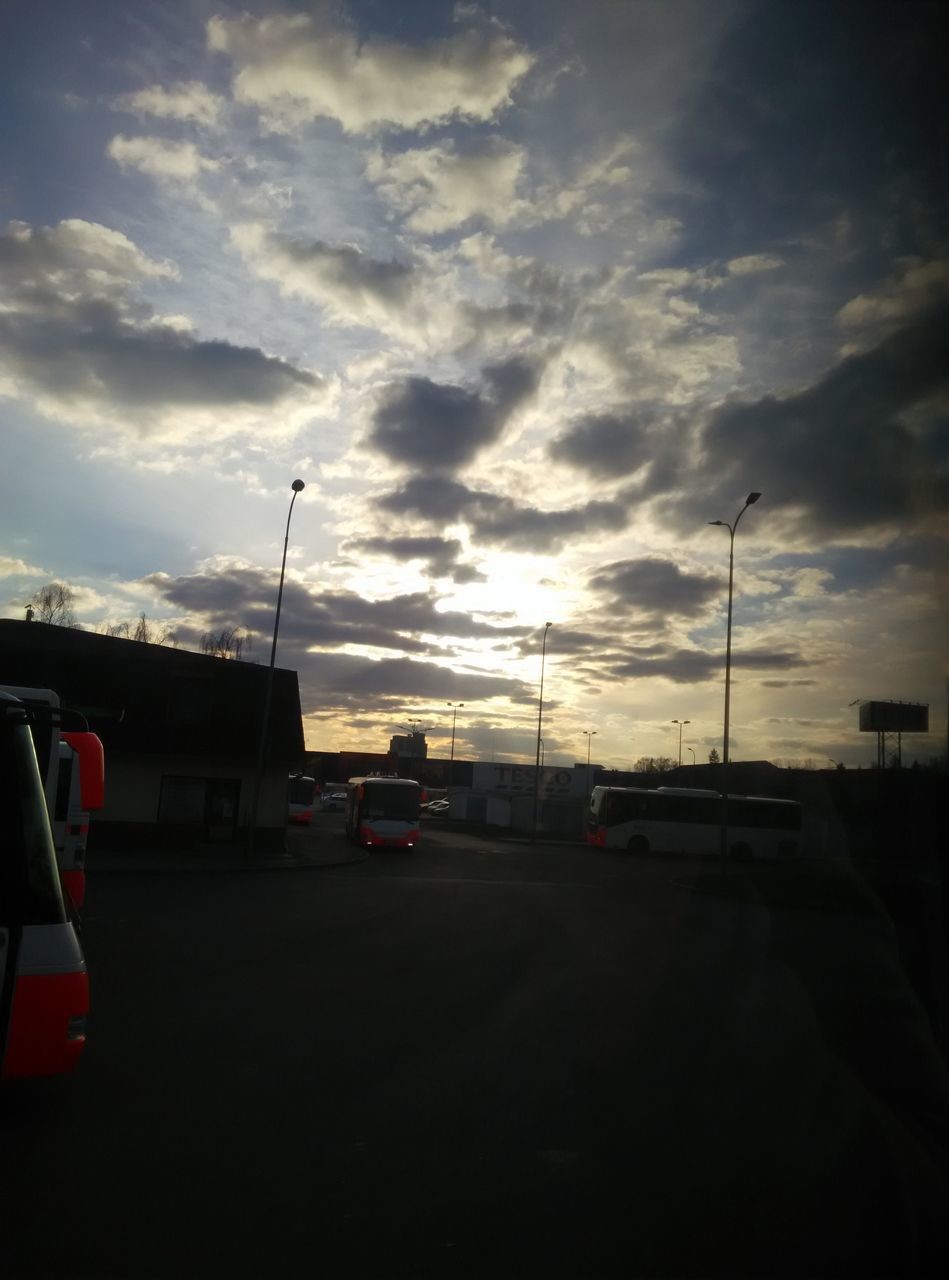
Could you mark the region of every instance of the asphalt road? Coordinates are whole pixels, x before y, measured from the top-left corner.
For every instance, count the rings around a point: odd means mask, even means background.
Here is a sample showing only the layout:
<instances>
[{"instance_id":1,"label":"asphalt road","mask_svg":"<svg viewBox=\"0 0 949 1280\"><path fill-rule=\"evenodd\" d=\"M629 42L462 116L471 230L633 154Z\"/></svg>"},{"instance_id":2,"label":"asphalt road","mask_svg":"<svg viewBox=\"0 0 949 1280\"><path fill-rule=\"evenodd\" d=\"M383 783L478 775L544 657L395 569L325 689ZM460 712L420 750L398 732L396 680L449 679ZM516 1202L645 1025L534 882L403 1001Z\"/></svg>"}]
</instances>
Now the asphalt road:
<instances>
[{"instance_id":1,"label":"asphalt road","mask_svg":"<svg viewBox=\"0 0 949 1280\"><path fill-rule=\"evenodd\" d=\"M2 1096L4 1212L0 1264L7 1275L108 1276L483 1276L939 1274L945 1261L949 1088L924 1015L902 975L889 922L861 895L796 898L791 909L756 891L749 901L722 900L709 876L688 865L634 860L604 851L506 845L429 828L422 848L375 853L357 866L277 873L103 875L90 885L84 939L93 985L94 1012L86 1057L76 1078L7 1089ZM342 842L339 817L323 814L325 840Z\"/></svg>"}]
</instances>

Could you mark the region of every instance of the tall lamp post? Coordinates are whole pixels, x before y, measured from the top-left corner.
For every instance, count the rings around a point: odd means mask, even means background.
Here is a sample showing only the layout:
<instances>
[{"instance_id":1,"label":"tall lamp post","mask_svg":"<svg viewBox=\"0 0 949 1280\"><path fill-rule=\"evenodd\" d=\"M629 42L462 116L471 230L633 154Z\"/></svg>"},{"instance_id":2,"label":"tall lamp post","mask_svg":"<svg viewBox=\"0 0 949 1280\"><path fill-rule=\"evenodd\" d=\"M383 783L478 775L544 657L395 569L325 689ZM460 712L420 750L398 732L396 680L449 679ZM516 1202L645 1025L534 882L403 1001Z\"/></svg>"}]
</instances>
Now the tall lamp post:
<instances>
[{"instance_id":1,"label":"tall lamp post","mask_svg":"<svg viewBox=\"0 0 949 1280\"><path fill-rule=\"evenodd\" d=\"M674 719L670 722L679 725L678 748L678 766L681 767L682 741L682 730L684 725L692 723L688 720L681 721Z\"/></svg>"},{"instance_id":2,"label":"tall lamp post","mask_svg":"<svg viewBox=\"0 0 949 1280\"><path fill-rule=\"evenodd\" d=\"M690 747L687 747L687 750L691 753L692 757L692 764L694 768L696 761L696 757L694 749Z\"/></svg>"},{"instance_id":3,"label":"tall lamp post","mask_svg":"<svg viewBox=\"0 0 949 1280\"><path fill-rule=\"evenodd\" d=\"M545 625L543 636L541 675L540 679L536 757L535 766L535 778L532 835L532 841L536 841L539 800L540 771L541 731L542 724L543 692L545 660L547 634L552 624L549 620Z\"/></svg>"},{"instance_id":4,"label":"tall lamp post","mask_svg":"<svg viewBox=\"0 0 949 1280\"><path fill-rule=\"evenodd\" d=\"M247 854L253 854L267 744L279 624L291 517L296 497L306 486L302 479L295 479L291 486L293 493L288 512L275 615L270 661L267 674L263 712L260 729L254 789L247 836Z\"/></svg>"},{"instance_id":5,"label":"tall lamp post","mask_svg":"<svg viewBox=\"0 0 949 1280\"><path fill-rule=\"evenodd\" d=\"M727 775L729 760L731 638L732 627L734 539L740 519L746 509L758 501L761 496L761 492L750 492L746 499L745 503L731 524L718 520L707 523L711 525L728 528L730 536L726 652L724 713L724 734L721 776L721 792L720 861L721 871L725 871L727 852L728 809Z\"/></svg>"},{"instance_id":6,"label":"tall lamp post","mask_svg":"<svg viewBox=\"0 0 949 1280\"><path fill-rule=\"evenodd\" d=\"M450 760L450 765L447 792L450 800L453 769L453 764L455 740L455 729L457 713L458 709L464 707L465 703L453 703L449 701L446 706L453 708L452 729Z\"/></svg>"},{"instance_id":7,"label":"tall lamp post","mask_svg":"<svg viewBox=\"0 0 949 1280\"><path fill-rule=\"evenodd\" d=\"M586 769L586 791L590 792L590 765L592 736L596 735L597 731L582 731L584 735L588 737L588 743Z\"/></svg>"}]
</instances>

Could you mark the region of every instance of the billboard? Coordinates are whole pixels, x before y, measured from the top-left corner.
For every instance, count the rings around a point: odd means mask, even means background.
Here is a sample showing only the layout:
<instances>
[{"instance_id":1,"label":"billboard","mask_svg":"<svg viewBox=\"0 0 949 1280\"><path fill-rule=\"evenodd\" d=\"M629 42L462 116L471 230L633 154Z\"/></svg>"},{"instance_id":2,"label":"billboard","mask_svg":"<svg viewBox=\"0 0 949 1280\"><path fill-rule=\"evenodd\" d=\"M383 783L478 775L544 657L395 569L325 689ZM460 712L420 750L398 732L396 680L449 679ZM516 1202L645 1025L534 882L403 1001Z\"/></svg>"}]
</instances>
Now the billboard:
<instances>
[{"instance_id":1,"label":"billboard","mask_svg":"<svg viewBox=\"0 0 949 1280\"><path fill-rule=\"evenodd\" d=\"M534 765L516 765L496 763L476 762L473 766L472 786L475 791L504 795L521 795L534 796L536 769ZM541 766L538 793L545 798L573 796L583 798L586 791L586 771L583 767L574 769L557 766Z\"/></svg>"},{"instance_id":2,"label":"billboard","mask_svg":"<svg viewBox=\"0 0 949 1280\"><path fill-rule=\"evenodd\" d=\"M870 701L861 704L859 710L859 728L861 732L904 733L928 733L928 705L885 701Z\"/></svg>"}]
</instances>

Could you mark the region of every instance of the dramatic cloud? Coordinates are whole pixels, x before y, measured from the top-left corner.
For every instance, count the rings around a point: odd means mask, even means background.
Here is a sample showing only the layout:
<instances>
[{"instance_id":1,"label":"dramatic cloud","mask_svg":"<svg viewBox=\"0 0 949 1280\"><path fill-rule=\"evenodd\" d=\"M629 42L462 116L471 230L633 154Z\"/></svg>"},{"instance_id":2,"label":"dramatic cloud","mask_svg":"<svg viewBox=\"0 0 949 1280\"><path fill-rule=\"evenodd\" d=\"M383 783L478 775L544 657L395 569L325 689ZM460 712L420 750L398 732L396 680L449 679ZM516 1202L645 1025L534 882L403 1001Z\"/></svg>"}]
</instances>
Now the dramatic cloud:
<instances>
[{"instance_id":1,"label":"dramatic cloud","mask_svg":"<svg viewBox=\"0 0 949 1280\"><path fill-rule=\"evenodd\" d=\"M120 134L111 139L107 148L108 155L124 169L136 169L157 180L193 181L206 171L212 171L218 168L218 163L202 155L193 143L187 142L177 142L151 136L127 137Z\"/></svg>"},{"instance_id":2,"label":"dramatic cloud","mask_svg":"<svg viewBox=\"0 0 949 1280\"><path fill-rule=\"evenodd\" d=\"M386 155L379 150L370 155L367 165L367 175L390 205L406 216L406 226L411 230L423 233L440 233L460 226L478 216L495 225L503 225L518 217L517 187L526 161L526 153L523 148L499 138L479 139L462 148L450 141L436 147Z\"/></svg>"},{"instance_id":3,"label":"dramatic cloud","mask_svg":"<svg viewBox=\"0 0 949 1280\"><path fill-rule=\"evenodd\" d=\"M393 461L430 473L451 473L473 461L484 448L497 441L511 413L536 389L539 373L537 364L514 356L506 362L485 367L482 373L492 392L488 397L458 386L439 384L422 377L409 378L385 388L373 413L370 442Z\"/></svg>"},{"instance_id":4,"label":"dramatic cloud","mask_svg":"<svg viewBox=\"0 0 949 1280\"><path fill-rule=\"evenodd\" d=\"M5 306L0 312L0 395L26 397L46 414L69 421L108 426L123 434L186 441L199 430L204 441L246 430L272 431L272 410L279 405L285 422L301 422L311 413L322 386L318 377L255 349L220 341L199 341L179 324L157 318L132 292L132 284L145 278L170 276L173 269L148 259L124 236L96 224L72 222L34 232L23 223L12 224L0 238L0 282L6 286Z\"/></svg>"},{"instance_id":5,"label":"dramatic cloud","mask_svg":"<svg viewBox=\"0 0 949 1280\"><path fill-rule=\"evenodd\" d=\"M201 81L176 82L168 86L154 85L136 92L122 95L114 100L113 107L117 110L140 116L151 116L162 119L191 123L207 128L213 128L217 124L224 106L224 100L214 94Z\"/></svg>"},{"instance_id":6,"label":"dramatic cloud","mask_svg":"<svg viewBox=\"0 0 949 1280\"><path fill-rule=\"evenodd\" d=\"M375 660L347 654L314 653L306 656L299 670L302 709L305 716L343 711L349 716L354 712L402 717L406 706L428 701L444 704L446 700L457 700L472 704L481 704L498 699L529 705L537 699L533 688L516 679L501 676L454 670L434 663L402 658Z\"/></svg>"},{"instance_id":7,"label":"dramatic cloud","mask_svg":"<svg viewBox=\"0 0 949 1280\"><path fill-rule=\"evenodd\" d=\"M701 614L710 602L720 597L726 583L720 576L684 572L675 562L649 557L640 559L619 561L606 565L590 577L589 585L595 591L609 597L611 607L654 616L673 615L684 617L695 617Z\"/></svg>"},{"instance_id":8,"label":"dramatic cloud","mask_svg":"<svg viewBox=\"0 0 949 1280\"><path fill-rule=\"evenodd\" d=\"M752 404L728 404L713 414L704 432L702 510L729 512L737 495L752 486L766 493L769 508L779 508L816 532L836 534L926 522L926 518L949 509L949 462L943 414L926 410L927 403L949 391L949 301L922 313L869 351L844 359L809 389L785 398L768 396Z\"/></svg>"},{"instance_id":9,"label":"dramatic cloud","mask_svg":"<svg viewBox=\"0 0 949 1280\"><path fill-rule=\"evenodd\" d=\"M441 480L436 485L424 478L414 478L396 491L377 500L380 508L401 515L412 515L433 524L465 521L475 542L515 551L540 553L558 550L575 539L592 538L598 534L619 532L628 526L630 515L627 505L620 501L591 500L577 508L555 511L547 511L519 504L507 497L486 491L472 490L457 481Z\"/></svg>"},{"instance_id":10,"label":"dramatic cloud","mask_svg":"<svg viewBox=\"0 0 949 1280\"><path fill-rule=\"evenodd\" d=\"M360 41L355 31L312 15L298 14L257 19L246 15L236 21L214 16L207 25L209 48L229 55L234 65L233 94L238 101L256 105L269 128L284 131L318 116L337 120L348 133L362 133L378 127L416 128L457 117L485 121L509 103L512 88L531 66L532 57L496 24L467 28L449 37L411 46L378 37Z\"/></svg>"},{"instance_id":11,"label":"dramatic cloud","mask_svg":"<svg viewBox=\"0 0 949 1280\"><path fill-rule=\"evenodd\" d=\"M315 590L291 579L285 584L281 615L281 641L301 652L317 648L337 648L345 645L362 646L424 654L441 653L444 640L511 639L524 635L526 628L519 626L494 626L462 612L438 609L439 596L429 592L408 593L373 601L351 591ZM238 625L265 638L271 626L275 584L273 575L247 565L231 565L201 573L173 578L157 573L146 580L172 605L207 619L212 627ZM438 642L423 640L424 636L441 638Z\"/></svg>"}]
</instances>

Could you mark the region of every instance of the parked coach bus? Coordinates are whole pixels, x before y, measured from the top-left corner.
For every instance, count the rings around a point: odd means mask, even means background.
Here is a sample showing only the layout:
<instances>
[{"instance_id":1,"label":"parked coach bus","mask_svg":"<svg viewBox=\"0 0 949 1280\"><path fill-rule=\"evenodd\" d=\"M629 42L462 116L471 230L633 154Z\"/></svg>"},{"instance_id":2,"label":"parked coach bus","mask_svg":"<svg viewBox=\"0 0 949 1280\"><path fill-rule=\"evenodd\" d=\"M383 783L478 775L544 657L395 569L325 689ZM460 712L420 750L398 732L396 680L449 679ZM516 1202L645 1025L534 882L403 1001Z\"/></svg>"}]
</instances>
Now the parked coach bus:
<instances>
[{"instance_id":1,"label":"parked coach bus","mask_svg":"<svg viewBox=\"0 0 949 1280\"><path fill-rule=\"evenodd\" d=\"M365 847L383 846L414 847L420 839L419 821L421 794L421 787L417 781L387 776L368 776L349 779L346 814L346 834L352 840Z\"/></svg>"},{"instance_id":2,"label":"parked coach bus","mask_svg":"<svg viewBox=\"0 0 949 1280\"><path fill-rule=\"evenodd\" d=\"M645 854L651 852L702 855L720 853L721 794L712 790L666 787L651 789L597 786L592 791L587 818L586 841L593 845ZM729 855L736 859L755 857L788 857L799 852L801 825L801 805L789 800L729 794L727 810Z\"/></svg>"}]
</instances>

